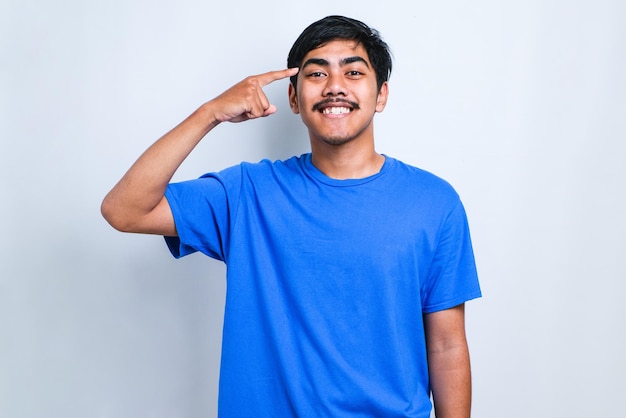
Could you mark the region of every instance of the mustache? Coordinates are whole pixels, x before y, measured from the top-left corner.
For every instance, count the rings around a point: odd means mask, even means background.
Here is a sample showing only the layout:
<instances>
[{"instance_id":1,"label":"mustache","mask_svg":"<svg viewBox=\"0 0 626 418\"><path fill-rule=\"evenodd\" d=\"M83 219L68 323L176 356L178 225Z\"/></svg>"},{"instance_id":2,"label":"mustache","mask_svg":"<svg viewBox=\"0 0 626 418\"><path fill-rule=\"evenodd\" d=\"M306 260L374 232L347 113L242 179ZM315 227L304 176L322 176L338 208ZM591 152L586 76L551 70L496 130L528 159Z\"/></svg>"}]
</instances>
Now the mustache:
<instances>
[{"instance_id":1,"label":"mustache","mask_svg":"<svg viewBox=\"0 0 626 418\"><path fill-rule=\"evenodd\" d=\"M354 109L354 110L358 110L360 108L358 104L355 102L350 101L346 99L336 98L329 98L324 100L313 105L312 110L314 111L318 111L323 107L329 104L345 104Z\"/></svg>"}]
</instances>

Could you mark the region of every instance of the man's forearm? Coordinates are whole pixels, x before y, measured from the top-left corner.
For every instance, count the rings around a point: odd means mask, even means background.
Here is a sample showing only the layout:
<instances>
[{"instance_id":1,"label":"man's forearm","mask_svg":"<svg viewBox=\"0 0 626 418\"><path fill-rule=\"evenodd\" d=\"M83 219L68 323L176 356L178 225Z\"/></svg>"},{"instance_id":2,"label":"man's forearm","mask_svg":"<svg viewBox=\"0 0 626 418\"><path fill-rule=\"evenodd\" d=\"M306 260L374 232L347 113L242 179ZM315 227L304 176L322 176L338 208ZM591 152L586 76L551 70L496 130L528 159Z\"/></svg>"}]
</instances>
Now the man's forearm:
<instances>
[{"instance_id":1,"label":"man's forearm","mask_svg":"<svg viewBox=\"0 0 626 418\"><path fill-rule=\"evenodd\" d=\"M436 417L441 418L469 418L471 409L471 374L468 348L466 344L461 344L441 350L429 353L429 370Z\"/></svg>"}]
</instances>

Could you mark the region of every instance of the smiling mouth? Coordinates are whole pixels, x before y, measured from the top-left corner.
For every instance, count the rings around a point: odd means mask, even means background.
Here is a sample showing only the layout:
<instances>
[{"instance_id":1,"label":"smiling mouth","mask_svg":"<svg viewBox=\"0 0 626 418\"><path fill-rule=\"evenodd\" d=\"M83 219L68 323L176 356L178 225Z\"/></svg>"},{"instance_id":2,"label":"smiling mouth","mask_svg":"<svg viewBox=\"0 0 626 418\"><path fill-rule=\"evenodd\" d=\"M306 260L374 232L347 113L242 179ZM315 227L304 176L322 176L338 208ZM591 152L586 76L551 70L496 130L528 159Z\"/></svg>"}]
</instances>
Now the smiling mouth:
<instances>
[{"instance_id":1,"label":"smiling mouth","mask_svg":"<svg viewBox=\"0 0 626 418\"><path fill-rule=\"evenodd\" d=\"M328 115L331 114L345 114L350 113L352 109L347 107L326 107L322 109L321 110L322 114Z\"/></svg>"},{"instance_id":2,"label":"smiling mouth","mask_svg":"<svg viewBox=\"0 0 626 418\"><path fill-rule=\"evenodd\" d=\"M325 115L334 115L347 114L355 110L359 109L359 104L345 100L333 100L331 99L318 103L313 106L313 110L321 113Z\"/></svg>"}]
</instances>

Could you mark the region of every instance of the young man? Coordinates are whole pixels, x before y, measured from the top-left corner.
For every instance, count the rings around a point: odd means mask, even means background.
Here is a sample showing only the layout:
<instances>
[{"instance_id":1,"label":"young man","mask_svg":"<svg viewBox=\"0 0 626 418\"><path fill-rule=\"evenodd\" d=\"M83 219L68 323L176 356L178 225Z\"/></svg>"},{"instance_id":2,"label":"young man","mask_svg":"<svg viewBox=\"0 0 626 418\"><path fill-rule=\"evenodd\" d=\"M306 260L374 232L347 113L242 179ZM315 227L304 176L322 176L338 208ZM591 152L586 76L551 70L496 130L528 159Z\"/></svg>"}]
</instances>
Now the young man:
<instances>
[{"instance_id":1,"label":"young man","mask_svg":"<svg viewBox=\"0 0 626 418\"><path fill-rule=\"evenodd\" d=\"M221 417L430 417L432 391L437 417L469 417L471 396L470 363L464 328L464 303L480 295L465 212L457 194L444 180L374 151L373 116L385 108L391 67L391 53L377 32L357 20L331 15L307 27L290 50L287 69L249 77L207 103L155 143L136 162L103 201L102 212L111 225L122 231L163 235L176 258L198 251L227 263L227 288L218 410ZM238 122L270 115L277 110L262 92L265 85L290 76L288 96L292 111L300 115L309 132L312 153L277 162L246 163L187 182L169 185L172 175L198 142L221 122Z\"/></svg>"}]
</instances>

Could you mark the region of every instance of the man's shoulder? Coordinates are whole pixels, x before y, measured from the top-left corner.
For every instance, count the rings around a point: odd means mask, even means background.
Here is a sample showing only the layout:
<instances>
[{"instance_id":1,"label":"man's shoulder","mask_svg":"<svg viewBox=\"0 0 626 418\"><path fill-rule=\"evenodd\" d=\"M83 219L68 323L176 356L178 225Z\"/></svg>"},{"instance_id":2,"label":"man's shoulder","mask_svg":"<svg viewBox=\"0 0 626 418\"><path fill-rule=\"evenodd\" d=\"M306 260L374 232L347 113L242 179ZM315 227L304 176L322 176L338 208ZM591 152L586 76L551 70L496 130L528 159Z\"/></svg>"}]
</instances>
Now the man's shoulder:
<instances>
[{"instance_id":1,"label":"man's shoulder","mask_svg":"<svg viewBox=\"0 0 626 418\"><path fill-rule=\"evenodd\" d=\"M386 155L386 157L390 164L390 169L393 173L393 178L406 183L408 187L417 187L421 189L429 189L434 191L438 191L442 193L449 193L456 196L456 192L454 188L447 180L431 171Z\"/></svg>"},{"instance_id":2,"label":"man's shoulder","mask_svg":"<svg viewBox=\"0 0 626 418\"><path fill-rule=\"evenodd\" d=\"M278 159L274 160L268 159L262 159L256 162L247 161L243 161L239 163L219 170L220 171L206 173L201 177L212 177L224 179L240 178L244 176L254 179L258 176L262 177L273 171L293 170L301 166L301 161L305 156L307 154L300 156L293 156L286 159Z\"/></svg>"},{"instance_id":3,"label":"man's shoulder","mask_svg":"<svg viewBox=\"0 0 626 418\"><path fill-rule=\"evenodd\" d=\"M238 165L244 170L261 171L281 169L286 167L289 168L294 167L300 165L307 154L304 154L299 156L292 156L288 158L284 159L272 159L266 158L261 160L257 162L250 162L244 161Z\"/></svg>"}]
</instances>

